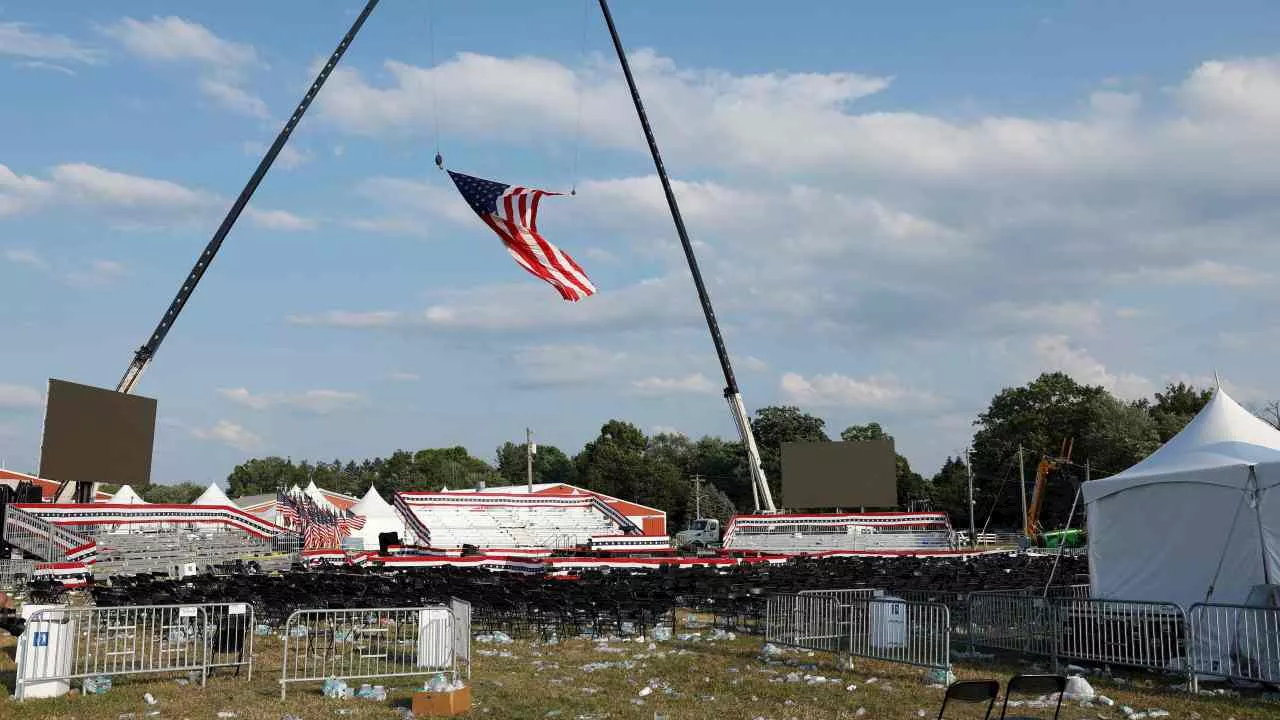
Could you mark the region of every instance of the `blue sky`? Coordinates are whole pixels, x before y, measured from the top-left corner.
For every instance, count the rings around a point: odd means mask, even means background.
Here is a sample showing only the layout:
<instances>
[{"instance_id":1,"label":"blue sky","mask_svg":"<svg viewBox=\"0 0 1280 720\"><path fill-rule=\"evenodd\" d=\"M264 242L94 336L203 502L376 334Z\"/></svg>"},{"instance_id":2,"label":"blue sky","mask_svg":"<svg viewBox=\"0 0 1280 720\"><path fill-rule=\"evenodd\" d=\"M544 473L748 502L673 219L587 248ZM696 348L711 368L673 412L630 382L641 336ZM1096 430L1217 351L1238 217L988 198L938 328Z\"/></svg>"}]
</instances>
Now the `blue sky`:
<instances>
[{"instance_id":1,"label":"blue sky","mask_svg":"<svg viewBox=\"0 0 1280 720\"><path fill-rule=\"evenodd\" d=\"M614 8L712 291L748 406L793 402L826 419L833 434L852 422L881 421L916 467L927 474L968 442L971 421L996 391L1056 368L1134 398L1176 379L1204 383L1218 369L1240 401L1259 404L1277 397L1269 370L1278 347L1274 283L1280 68L1273 32L1280 9L1269 3L894 3L618 2ZM541 441L574 452L613 416L646 428L733 436L714 354L602 22L594 5L582 3L387 2L376 10L260 190L137 389L161 401L154 478L161 482L221 480L239 460L267 453L311 458L366 457L403 449L462 444L482 458L532 425ZM10 468L33 469L47 377L113 387L287 114L358 10L357 3L69 2L0 6L0 307L0 456ZM579 191L544 203L539 228L583 265L601 293L573 306L518 268L432 164L437 134L450 167L500 181Z\"/></svg>"}]
</instances>

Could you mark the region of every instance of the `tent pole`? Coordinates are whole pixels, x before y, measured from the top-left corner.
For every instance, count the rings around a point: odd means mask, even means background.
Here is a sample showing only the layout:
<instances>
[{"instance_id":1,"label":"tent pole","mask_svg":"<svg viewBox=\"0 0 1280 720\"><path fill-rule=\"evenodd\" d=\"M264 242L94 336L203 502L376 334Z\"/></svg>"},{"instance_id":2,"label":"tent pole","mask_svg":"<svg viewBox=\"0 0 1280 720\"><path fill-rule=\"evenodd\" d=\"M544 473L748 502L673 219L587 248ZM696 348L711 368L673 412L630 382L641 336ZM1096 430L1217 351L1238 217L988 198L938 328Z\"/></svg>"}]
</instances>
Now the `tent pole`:
<instances>
[{"instance_id":1,"label":"tent pole","mask_svg":"<svg viewBox=\"0 0 1280 720\"><path fill-rule=\"evenodd\" d=\"M1261 501L1259 483L1256 473L1256 466L1250 466L1250 482L1251 488L1249 492L1252 496L1252 502L1258 527L1263 577L1264 584L1271 585L1267 550L1261 515Z\"/></svg>"},{"instance_id":2,"label":"tent pole","mask_svg":"<svg viewBox=\"0 0 1280 720\"><path fill-rule=\"evenodd\" d=\"M1065 547L1065 540L1066 536L1065 533L1059 539L1059 545L1058 552L1055 556L1055 560L1044 590L1043 597L1047 598ZM1077 488L1066 524L1064 529L1070 529L1078 503L1082 493L1083 483ZM1085 482L1088 482L1090 478L1090 466L1089 461L1086 461L1085 470Z\"/></svg>"}]
</instances>

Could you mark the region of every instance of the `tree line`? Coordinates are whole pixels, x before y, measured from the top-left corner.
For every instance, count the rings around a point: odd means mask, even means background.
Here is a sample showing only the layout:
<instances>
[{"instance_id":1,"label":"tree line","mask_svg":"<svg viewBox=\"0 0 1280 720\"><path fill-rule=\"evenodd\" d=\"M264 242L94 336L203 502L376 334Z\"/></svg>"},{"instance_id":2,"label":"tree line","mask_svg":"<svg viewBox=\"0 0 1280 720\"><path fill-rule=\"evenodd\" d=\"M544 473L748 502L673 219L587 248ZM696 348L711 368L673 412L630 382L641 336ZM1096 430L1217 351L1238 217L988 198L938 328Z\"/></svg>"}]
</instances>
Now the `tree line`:
<instances>
[{"instance_id":1,"label":"tree line","mask_svg":"<svg viewBox=\"0 0 1280 720\"><path fill-rule=\"evenodd\" d=\"M1076 488L1088 472L1094 479L1121 471L1145 457L1180 430L1207 403L1212 391L1183 383L1170 384L1150 398L1124 402L1100 386L1085 385L1060 372L1043 374L1026 385L1002 389L976 418L969 457L950 457L930 479L918 474L901 453L896 458L898 508L948 511L956 527L968 525L968 475L972 466L977 527L1021 528L1018 450L1022 449L1028 488L1040 457L1058 455L1067 441L1072 445L1071 463L1062 465L1050 478L1041 519L1045 527L1060 527L1065 521ZM752 491L741 443L707 435L696 439L669 433L647 434L630 422L613 418L601 426L599 434L573 456L552 445L537 445L533 468L535 483L567 483L665 510L672 533L694 519L695 477L700 477L702 515L725 520L735 512L753 510ZM386 497L397 491L431 491L526 483L525 444L505 442L487 459L475 457L464 446L395 451L389 456L361 460L301 461L277 457L253 458L235 467L227 478L231 497L275 493L277 488L314 482L324 488L359 496L371 485ZM795 406L762 407L750 421L775 498L781 498L781 445L787 441L832 441L824 420ZM143 499L156 502L190 502L202 488L186 484L144 488ZM861 440L892 437L888 430L869 417L868 422L846 427L834 439Z\"/></svg>"}]
</instances>

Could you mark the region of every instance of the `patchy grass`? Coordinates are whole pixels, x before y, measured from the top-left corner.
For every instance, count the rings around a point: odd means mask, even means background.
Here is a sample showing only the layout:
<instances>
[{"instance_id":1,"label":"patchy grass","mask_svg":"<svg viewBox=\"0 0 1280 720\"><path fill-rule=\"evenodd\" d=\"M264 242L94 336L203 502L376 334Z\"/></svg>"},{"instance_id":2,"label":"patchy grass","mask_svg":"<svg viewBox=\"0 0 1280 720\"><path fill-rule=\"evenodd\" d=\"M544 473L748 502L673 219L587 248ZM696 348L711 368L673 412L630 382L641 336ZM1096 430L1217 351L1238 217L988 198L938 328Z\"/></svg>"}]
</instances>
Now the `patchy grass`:
<instances>
[{"instance_id":1,"label":"patchy grass","mask_svg":"<svg viewBox=\"0 0 1280 720\"><path fill-rule=\"evenodd\" d=\"M805 720L832 719L897 720L936 717L943 690L924 686L922 670L868 661L856 661L853 669L839 669L832 658L800 651L765 660L759 639L741 637L732 641L659 643L651 650L648 643L568 641L553 646L521 641L507 645L473 643L472 718L566 720L732 719ZM216 720L219 711L237 712L237 720L279 720L288 713L304 720L339 717L396 719L396 706L405 706L422 678L390 678L385 681L390 697L386 702L325 699L317 683L291 686L287 701L279 698L280 640L258 638L253 681L218 675L205 686L179 684L172 679L146 681L117 676L115 687L105 695L16 702L0 700L0 718L7 720L114 720L132 713L136 720ZM1182 720L1262 720L1280 715L1278 704L1224 697L1194 697L1155 685L1117 684L1093 680L1094 688L1116 701L1115 708L1064 703L1063 720L1122 720L1120 704L1140 710L1159 708ZM955 669L960 678L994 677L1004 681L1017 671L1013 666L962 664ZM14 640L0 635L0 680L12 690ZM973 707L958 706L947 717L982 717ZM143 693L153 693L158 705L145 706ZM817 684L816 676L834 680Z\"/></svg>"}]
</instances>

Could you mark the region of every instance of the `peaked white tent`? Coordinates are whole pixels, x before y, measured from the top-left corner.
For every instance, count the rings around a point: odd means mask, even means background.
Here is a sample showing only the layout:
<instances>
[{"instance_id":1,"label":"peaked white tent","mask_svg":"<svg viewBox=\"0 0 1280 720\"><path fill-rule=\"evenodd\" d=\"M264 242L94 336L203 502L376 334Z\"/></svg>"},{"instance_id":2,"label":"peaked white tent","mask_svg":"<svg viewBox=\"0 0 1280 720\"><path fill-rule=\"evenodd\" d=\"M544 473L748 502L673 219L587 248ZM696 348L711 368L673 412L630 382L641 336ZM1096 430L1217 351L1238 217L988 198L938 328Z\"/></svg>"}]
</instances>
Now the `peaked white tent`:
<instances>
[{"instance_id":1,"label":"peaked white tent","mask_svg":"<svg viewBox=\"0 0 1280 720\"><path fill-rule=\"evenodd\" d=\"M319 508L332 511L336 511L337 507L325 497L323 493L312 480L306 488L302 491L304 495L310 498L315 504Z\"/></svg>"},{"instance_id":2,"label":"peaked white tent","mask_svg":"<svg viewBox=\"0 0 1280 720\"><path fill-rule=\"evenodd\" d=\"M115 494L111 498L109 502L113 504L145 504L145 501L132 489L130 485L126 484L119 488Z\"/></svg>"},{"instance_id":3,"label":"peaked white tent","mask_svg":"<svg viewBox=\"0 0 1280 720\"><path fill-rule=\"evenodd\" d=\"M198 497L192 503L196 505L222 505L234 507L238 507L228 497L215 483L211 483L209 487Z\"/></svg>"},{"instance_id":4,"label":"peaked white tent","mask_svg":"<svg viewBox=\"0 0 1280 720\"><path fill-rule=\"evenodd\" d=\"M1280 436L1280 432L1246 410L1219 388L1201 412L1178 434L1146 459L1117 475L1083 484L1082 495L1087 507L1088 543L1092 589L1095 597L1124 600L1151 600L1177 603L1185 610L1196 602L1244 603L1253 585L1280 582Z\"/></svg>"},{"instance_id":5,"label":"peaked white tent","mask_svg":"<svg viewBox=\"0 0 1280 720\"><path fill-rule=\"evenodd\" d=\"M365 522L363 528L352 532L351 538L359 540L365 550L379 550L379 534L385 532L397 532L403 537L406 531L404 522L396 510L379 495L372 485L364 496L349 509L354 514L364 516Z\"/></svg>"}]
</instances>

